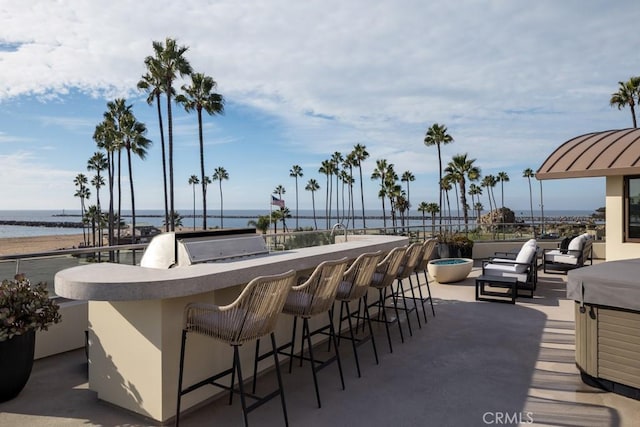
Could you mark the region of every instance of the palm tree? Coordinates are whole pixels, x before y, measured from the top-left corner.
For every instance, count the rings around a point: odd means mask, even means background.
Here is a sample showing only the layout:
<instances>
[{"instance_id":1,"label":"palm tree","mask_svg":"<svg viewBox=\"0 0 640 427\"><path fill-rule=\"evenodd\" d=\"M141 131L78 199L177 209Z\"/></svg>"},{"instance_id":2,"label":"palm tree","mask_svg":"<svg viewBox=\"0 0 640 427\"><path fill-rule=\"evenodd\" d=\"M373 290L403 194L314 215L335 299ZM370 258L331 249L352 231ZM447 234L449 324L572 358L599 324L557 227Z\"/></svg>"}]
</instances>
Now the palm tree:
<instances>
[{"instance_id":1,"label":"palm tree","mask_svg":"<svg viewBox=\"0 0 640 427\"><path fill-rule=\"evenodd\" d=\"M527 178L528 182L530 199L530 204L531 222L532 232L535 238L535 227L534 223L533 204L531 178L536 176L531 168L526 168L523 172L523 177Z\"/></svg>"},{"instance_id":2,"label":"palm tree","mask_svg":"<svg viewBox=\"0 0 640 427\"><path fill-rule=\"evenodd\" d=\"M98 215L102 218L102 211L101 213L99 194L99 189L105 185L105 181L103 177L97 174L92 178L91 183L96 189L97 204L96 208L98 211ZM101 237L102 235L102 221L98 221L99 231ZM100 247L102 244L102 239L100 239Z\"/></svg>"},{"instance_id":3,"label":"palm tree","mask_svg":"<svg viewBox=\"0 0 640 427\"><path fill-rule=\"evenodd\" d=\"M478 203L479 201L479 197L482 193L482 188L479 186L473 183L471 183L469 187L468 193L472 198L472 204L477 213L476 217L476 221L479 221L480 217L480 212L478 212L475 208L476 205L475 196L478 196Z\"/></svg>"},{"instance_id":4,"label":"palm tree","mask_svg":"<svg viewBox=\"0 0 640 427\"><path fill-rule=\"evenodd\" d=\"M162 76L158 69L154 67L158 64L154 61L146 62L147 67L147 71L141 78L137 85L138 89L143 90L148 92L147 103L151 106L155 100L157 109L161 147L162 160L163 186L165 226L165 231L169 231L169 211L168 202L167 179L167 173L165 140L161 107L161 95L163 91L163 85Z\"/></svg>"},{"instance_id":5,"label":"palm tree","mask_svg":"<svg viewBox=\"0 0 640 427\"><path fill-rule=\"evenodd\" d=\"M136 225L135 195L132 162L132 153L142 160L146 158L147 150L151 144L151 141L145 137L147 130L146 125L138 121L130 110L131 104L128 109L128 113L124 118L121 130L126 151L130 186L131 207L132 215L132 243L136 241L135 235ZM135 252L134 257L135 260Z\"/></svg>"},{"instance_id":6,"label":"palm tree","mask_svg":"<svg viewBox=\"0 0 640 427\"><path fill-rule=\"evenodd\" d=\"M468 159L466 153L453 156L452 161L448 164L448 168L455 178L455 182L460 186L460 202L462 206L465 227L465 231L468 231L468 207L466 199L466 179L473 181L478 180L480 173L480 169L474 165L475 159Z\"/></svg>"},{"instance_id":7,"label":"palm tree","mask_svg":"<svg viewBox=\"0 0 640 427\"><path fill-rule=\"evenodd\" d=\"M81 210L81 217L84 218L85 214L85 199L88 199L90 196L90 191L87 186L88 181L87 177L83 173L79 173L74 179L74 183L78 188L74 196L80 198ZM83 226L83 240L86 245L87 242L87 238L84 225Z\"/></svg>"},{"instance_id":8,"label":"palm tree","mask_svg":"<svg viewBox=\"0 0 640 427\"><path fill-rule=\"evenodd\" d=\"M175 39L166 38L165 43L154 41L152 44L154 52L154 56L149 56L144 60L148 70L160 84L160 88L166 97L168 129L168 149L169 171L169 196L170 206L169 231L174 231L176 218L174 206L174 188L173 165L173 126L171 102L174 91L172 86L174 81L178 75L183 76L192 74L192 69L188 61L184 56L188 49L186 46L178 46Z\"/></svg>"},{"instance_id":9,"label":"palm tree","mask_svg":"<svg viewBox=\"0 0 640 427\"><path fill-rule=\"evenodd\" d=\"M383 222L383 226L386 230L386 219L385 200L385 196L387 196L387 177L389 170L394 165L389 165L386 159L377 159L376 162L376 167L373 171L371 176L371 180L380 179L380 188L378 193L378 197L382 199Z\"/></svg>"},{"instance_id":10,"label":"palm tree","mask_svg":"<svg viewBox=\"0 0 640 427\"><path fill-rule=\"evenodd\" d=\"M640 77L631 77L627 82L618 81L619 86L618 91L612 94L610 100L610 106L615 106L620 110L628 105L630 109L634 128L637 128L637 123L635 111L635 106L638 102L640 94Z\"/></svg>"},{"instance_id":11,"label":"palm tree","mask_svg":"<svg viewBox=\"0 0 640 427\"><path fill-rule=\"evenodd\" d=\"M326 175L326 190L325 207L326 229L329 229L330 220L329 216L330 208L330 203L331 195L330 191L331 183L332 182L330 178L333 169L330 160L323 160L321 166L318 171L320 173Z\"/></svg>"},{"instance_id":12,"label":"palm tree","mask_svg":"<svg viewBox=\"0 0 640 427\"><path fill-rule=\"evenodd\" d=\"M507 173L503 171L499 172L498 171L497 178L498 180L501 184L501 209L500 216L502 225L503 237L504 238L506 230L505 231L504 218L504 212L505 208L504 201L504 182L508 182L509 181L509 177Z\"/></svg>"},{"instance_id":13,"label":"palm tree","mask_svg":"<svg viewBox=\"0 0 640 427\"><path fill-rule=\"evenodd\" d=\"M95 205L90 205L87 209L84 218L89 221L91 225L92 235L92 244L95 248L96 244L96 223L100 224L101 215L97 206Z\"/></svg>"},{"instance_id":14,"label":"palm tree","mask_svg":"<svg viewBox=\"0 0 640 427\"><path fill-rule=\"evenodd\" d=\"M479 221L481 213L484 207L480 201L479 201L474 204L474 209L475 209L478 220Z\"/></svg>"},{"instance_id":15,"label":"palm tree","mask_svg":"<svg viewBox=\"0 0 640 427\"><path fill-rule=\"evenodd\" d=\"M182 89L184 93L176 96L176 102L183 105L186 112L197 111L200 157L201 179L203 182L202 187L203 209L203 229L207 229L206 220L207 216L206 197L206 186L204 182L205 173L203 132L202 115L203 110L210 115L220 114L224 114L224 101L223 96L215 92L217 85L214 79L201 73L195 73L191 75L191 86L183 85Z\"/></svg>"},{"instance_id":16,"label":"palm tree","mask_svg":"<svg viewBox=\"0 0 640 427\"><path fill-rule=\"evenodd\" d=\"M424 144L427 146L431 146L436 145L438 150L439 170L439 184L441 184L443 177L441 153L441 145L445 145L453 142L454 140L447 132L446 126L435 123L427 130L424 140ZM442 190L441 188L439 198L439 211L442 212ZM439 223L442 224L442 218L440 214Z\"/></svg>"},{"instance_id":17,"label":"palm tree","mask_svg":"<svg viewBox=\"0 0 640 427\"><path fill-rule=\"evenodd\" d=\"M318 183L315 179L311 178L307 183L305 190L310 191L312 196L312 204L313 212L314 224L316 231L318 228L316 218L315 197L315 191L317 191L320 187Z\"/></svg>"},{"instance_id":18,"label":"palm tree","mask_svg":"<svg viewBox=\"0 0 640 427\"><path fill-rule=\"evenodd\" d=\"M360 144L356 144L352 152L356 163L354 165L358 167L359 171L360 184L361 196L362 216L363 228L366 228L365 214L364 199L363 185L362 168L362 162L368 158L369 154L366 150L366 146Z\"/></svg>"},{"instance_id":19,"label":"palm tree","mask_svg":"<svg viewBox=\"0 0 640 427\"><path fill-rule=\"evenodd\" d=\"M491 189L490 191L491 185L491 181L493 177L493 175L487 175L485 176L484 176L481 182L481 187L483 187L487 189L487 195L489 203L489 211L491 215L493 208L491 197Z\"/></svg>"},{"instance_id":20,"label":"palm tree","mask_svg":"<svg viewBox=\"0 0 640 427\"><path fill-rule=\"evenodd\" d=\"M295 178L295 182L296 204L296 229L299 229L298 216L299 218L298 207L298 177L302 177L303 176L303 172L302 168L298 165L293 165L289 172L289 176Z\"/></svg>"},{"instance_id":21,"label":"palm tree","mask_svg":"<svg viewBox=\"0 0 640 427\"><path fill-rule=\"evenodd\" d=\"M95 152L92 157L88 160L87 165L87 171L96 171L96 175L91 183L96 187L97 208L99 212L101 207L100 201L99 190L101 186L104 186L104 180L101 175L101 171L107 169L107 159L104 153L100 152Z\"/></svg>"},{"instance_id":22,"label":"palm tree","mask_svg":"<svg viewBox=\"0 0 640 427\"><path fill-rule=\"evenodd\" d=\"M220 217L221 221L220 224L220 228L223 228L223 204L222 181L229 179L229 175L225 168L220 166L215 169L212 177L213 181L219 181L220 201Z\"/></svg>"},{"instance_id":23,"label":"palm tree","mask_svg":"<svg viewBox=\"0 0 640 427\"><path fill-rule=\"evenodd\" d=\"M211 179L207 174L204 178L203 182L202 182L206 188L205 191L206 194L206 189L208 189L208 186L213 183ZM203 214L204 216L204 213Z\"/></svg>"},{"instance_id":24,"label":"palm tree","mask_svg":"<svg viewBox=\"0 0 640 427\"><path fill-rule=\"evenodd\" d=\"M422 216L423 235L426 237L426 214L428 207L428 206L427 202L421 201L417 208L417 212L421 212Z\"/></svg>"},{"instance_id":25,"label":"palm tree","mask_svg":"<svg viewBox=\"0 0 640 427\"><path fill-rule=\"evenodd\" d=\"M410 187L409 183L415 181L415 177L413 173L407 170L402 174L401 179L402 182L406 182L407 188L406 190L407 194L407 200L406 198L407 203L406 207L407 219L407 225L409 228L409 210L411 206L410 199Z\"/></svg>"},{"instance_id":26,"label":"palm tree","mask_svg":"<svg viewBox=\"0 0 640 427\"><path fill-rule=\"evenodd\" d=\"M440 213L439 206L437 203L433 202L429 202L425 208L425 211L431 215L432 227L432 235L434 235L435 229L435 216Z\"/></svg>"},{"instance_id":27,"label":"palm tree","mask_svg":"<svg viewBox=\"0 0 640 427\"><path fill-rule=\"evenodd\" d=\"M261 234L266 234L267 231L271 222L270 217L266 215L260 215L257 220L249 220L247 223L248 226L252 226L261 231L263 233Z\"/></svg>"},{"instance_id":28,"label":"palm tree","mask_svg":"<svg viewBox=\"0 0 640 427\"><path fill-rule=\"evenodd\" d=\"M543 235L545 232L545 221L544 212L543 195L543 191L542 180L539 180L540 188L540 197L541 217L541 231Z\"/></svg>"},{"instance_id":29,"label":"palm tree","mask_svg":"<svg viewBox=\"0 0 640 427\"><path fill-rule=\"evenodd\" d=\"M189 176L188 185L192 185L193 197L193 227L195 231L196 226L195 222L196 222L195 201L195 186L200 183L199 179L196 174Z\"/></svg>"},{"instance_id":30,"label":"palm tree","mask_svg":"<svg viewBox=\"0 0 640 427\"><path fill-rule=\"evenodd\" d=\"M336 221L341 222L339 210L339 198L338 187L340 166L344 159L341 153L336 151L333 154L331 158L332 169L332 173L335 174L336 180L336 188L335 186L336 194Z\"/></svg>"},{"instance_id":31,"label":"palm tree","mask_svg":"<svg viewBox=\"0 0 640 427\"><path fill-rule=\"evenodd\" d=\"M93 138L96 142L98 148L105 149L107 153L107 163L108 181L109 199L108 220L107 224L108 232L108 244L113 246L114 238L114 226L115 222L114 207L113 203L114 199L114 187L115 167L114 154L119 149L114 135L115 131L113 122L105 117L104 121L97 125L94 132ZM113 254L111 251L110 256L110 261L113 261Z\"/></svg>"},{"instance_id":32,"label":"palm tree","mask_svg":"<svg viewBox=\"0 0 640 427\"><path fill-rule=\"evenodd\" d=\"M169 223L174 225L176 227L182 227L183 225L183 219L182 215L178 212L177 211L173 211L169 213ZM163 223L163 227L167 225Z\"/></svg>"}]
</instances>

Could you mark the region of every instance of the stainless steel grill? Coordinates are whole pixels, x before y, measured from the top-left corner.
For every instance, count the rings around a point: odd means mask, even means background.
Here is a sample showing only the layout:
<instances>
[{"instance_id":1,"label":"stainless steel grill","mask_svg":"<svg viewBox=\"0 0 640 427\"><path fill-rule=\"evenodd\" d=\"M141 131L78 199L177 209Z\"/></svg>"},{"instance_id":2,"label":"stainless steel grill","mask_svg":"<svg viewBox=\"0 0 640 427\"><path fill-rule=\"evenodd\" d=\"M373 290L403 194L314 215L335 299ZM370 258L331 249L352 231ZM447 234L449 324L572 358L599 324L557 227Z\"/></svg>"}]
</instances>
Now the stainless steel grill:
<instances>
[{"instance_id":1,"label":"stainless steel grill","mask_svg":"<svg viewBox=\"0 0 640 427\"><path fill-rule=\"evenodd\" d=\"M200 263L219 262L241 258L261 256L269 253L264 240L262 236L256 233L254 229L225 229L221 230L174 233L165 233L155 236L149 244L144 253L141 262L141 266L152 268L166 268L187 266Z\"/></svg>"}]
</instances>

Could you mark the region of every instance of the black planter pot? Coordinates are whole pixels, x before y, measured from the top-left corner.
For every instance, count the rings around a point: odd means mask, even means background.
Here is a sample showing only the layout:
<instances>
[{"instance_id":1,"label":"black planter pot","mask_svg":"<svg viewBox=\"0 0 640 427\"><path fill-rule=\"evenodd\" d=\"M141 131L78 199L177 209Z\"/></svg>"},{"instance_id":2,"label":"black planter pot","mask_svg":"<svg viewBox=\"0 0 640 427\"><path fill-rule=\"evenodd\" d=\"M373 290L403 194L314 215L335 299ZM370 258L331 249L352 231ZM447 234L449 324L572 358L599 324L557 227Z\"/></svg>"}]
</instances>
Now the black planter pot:
<instances>
[{"instance_id":1,"label":"black planter pot","mask_svg":"<svg viewBox=\"0 0 640 427\"><path fill-rule=\"evenodd\" d=\"M26 384L29 378L32 368L34 359L35 339L35 329L25 334L16 336L9 340L0 342L0 403L14 398L19 394Z\"/></svg>"}]
</instances>

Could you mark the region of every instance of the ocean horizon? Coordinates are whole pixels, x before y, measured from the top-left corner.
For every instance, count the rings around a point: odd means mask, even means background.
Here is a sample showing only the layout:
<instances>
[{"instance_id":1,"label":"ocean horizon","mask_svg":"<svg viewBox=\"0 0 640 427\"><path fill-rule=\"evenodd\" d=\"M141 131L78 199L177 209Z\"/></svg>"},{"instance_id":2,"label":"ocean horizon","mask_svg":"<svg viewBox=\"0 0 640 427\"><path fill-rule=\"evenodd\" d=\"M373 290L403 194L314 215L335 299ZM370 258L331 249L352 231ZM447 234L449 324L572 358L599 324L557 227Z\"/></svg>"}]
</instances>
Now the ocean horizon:
<instances>
[{"instance_id":1,"label":"ocean horizon","mask_svg":"<svg viewBox=\"0 0 640 427\"><path fill-rule=\"evenodd\" d=\"M51 223L80 223L81 210L0 210L0 222L15 221ZM263 209L249 209L239 210L232 209L224 211L224 215L221 219L219 210L207 210L207 224L208 228L220 227L221 223L226 228L238 228L247 227L250 220L255 220L261 215L268 215L270 211ZM0 225L0 238L75 234L82 233L82 227L51 227L20 225ZM164 209L142 209L136 211L136 224L146 224L161 228L164 221ZM583 218L590 217L596 210L544 210L545 220L560 219ZM183 210L179 213L183 216L183 227L194 227L194 218L196 228L202 227L202 210L195 210L195 216L193 210ZM382 209L365 209L366 228L378 228L383 226ZM303 228L314 227L313 209L299 209L298 225ZM422 214L412 209L409 213L409 226L422 226ZM326 228L327 223L324 210L316 209L316 221L319 229ZM526 210L514 210L517 220L529 221L532 212ZM355 213L355 224L349 224L348 228L362 228L362 212L356 208ZM292 217L286 221L288 229L294 229L296 225L296 216L295 209L290 209ZM131 210L123 210L123 217L126 222L130 222ZM541 216L541 210L533 210L533 216L538 220ZM334 209L331 217L330 226L336 222L336 214ZM427 226L430 224L430 216L426 215ZM387 225L390 225L389 211L387 213ZM452 210L452 215L456 217L456 212ZM346 223L346 219L341 222Z\"/></svg>"}]
</instances>

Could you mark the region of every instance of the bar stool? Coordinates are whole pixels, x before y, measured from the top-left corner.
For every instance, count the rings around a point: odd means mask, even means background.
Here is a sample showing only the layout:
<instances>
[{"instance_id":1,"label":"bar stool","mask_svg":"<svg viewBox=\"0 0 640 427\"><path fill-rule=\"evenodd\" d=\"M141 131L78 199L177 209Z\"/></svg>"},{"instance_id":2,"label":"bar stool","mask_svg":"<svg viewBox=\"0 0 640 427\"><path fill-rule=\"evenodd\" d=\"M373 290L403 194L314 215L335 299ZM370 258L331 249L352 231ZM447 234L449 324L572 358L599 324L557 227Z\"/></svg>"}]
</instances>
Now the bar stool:
<instances>
[{"instance_id":1,"label":"bar stool","mask_svg":"<svg viewBox=\"0 0 640 427\"><path fill-rule=\"evenodd\" d=\"M408 246L404 257L397 274L397 286L396 295L403 297L404 306L404 310L411 311L415 310L419 328L421 328L421 324L420 317L418 313L416 301L418 300L415 293L415 289L411 279L411 277L418 265L422 261L423 249L423 243L416 242ZM403 285L403 281L408 278L409 284L409 290L412 296L406 297ZM414 308L407 309L406 302L407 297L414 303ZM409 329L411 331L410 323L408 323ZM425 323L427 322L425 314Z\"/></svg>"},{"instance_id":2,"label":"bar stool","mask_svg":"<svg viewBox=\"0 0 640 427\"><path fill-rule=\"evenodd\" d=\"M318 407L321 408L321 403L317 377L317 372L335 360L338 365L342 388L345 389L342 367L337 344L333 321L330 310L335 300L337 289L349 260L345 257L339 260L331 261L325 261L318 265L309 278L303 283L292 288L287 297L282 312L286 314L294 316L291 342L278 348L277 351L289 355L289 373L292 369L293 358L299 358L301 366L304 359L310 361ZM311 336L324 332L329 328L329 335L334 345L335 355L326 361L322 361L314 359ZM309 318L326 312L329 320L328 324L314 331L310 331ZM303 318L302 341L299 355L294 355L297 323L298 317ZM259 355L259 348L260 340L256 340L256 345L254 373L257 369L257 363L271 353ZM304 350L305 341L307 342L309 357L304 357ZM286 348L290 348L290 352L284 352Z\"/></svg>"},{"instance_id":3,"label":"bar stool","mask_svg":"<svg viewBox=\"0 0 640 427\"><path fill-rule=\"evenodd\" d=\"M370 253L362 253L344 273L336 294L336 301L340 301L340 307L338 331L338 341L342 338L346 338L351 341L357 369L358 377L361 377L361 372L357 350L357 346L367 340L371 341L376 363L379 363L377 351L369 312L366 300L367 293L377 265L382 255L381 251ZM349 304L354 301L359 301L358 307L364 304L364 320L367 321L369 329L369 336L362 338L356 338L354 332L352 320L352 316L359 316L359 311L352 314ZM342 322L348 320L349 332L349 336L345 337L341 336ZM343 315L346 308L346 316Z\"/></svg>"},{"instance_id":4,"label":"bar stool","mask_svg":"<svg viewBox=\"0 0 640 427\"><path fill-rule=\"evenodd\" d=\"M432 315L435 317L435 312L429 284L427 267L428 263L433 257L434 253L437 248L438 239L432 238L424 241L422 245L421 261L415 269L415 273L417 284L415 287L418 291L419 296L418 298L421 303L425 324L427 321L426 312L423 304L428 300L431 306ZM425 284L428 296L424 298L422 291L422 286L420 282L419 272L422 271L424 275Z\"/></svg>"},{"instance_id":5,"label":"bar stool","mask_svg":"<svg viewBox=\"0 0 640 427\"><path fill-rule=\"evenodd\" d=\"M229 305L223 306L199 303L191 303L185 306L180 357L176 419L176 427L179 424L181 397L205 385L210 384L230 391L230 405L234 393L239 393L243 412L244 425L248 426L248 413L267 401L280 395L285 422L288 426L288 420L274 333L277 319L282 310L289 292L295 282L295 271L291 271L278 275L264 276L253 279L243 290L237 299ZM182 390L186 339L188 333L200 334L231 345L234 351L232 368L216 374ZM262 398L245 392L238 348L247 341L256 340L268 334L270 335L279 389ZM231 386L220 384L218 380L231 374ZM246 396L257 401L247 407ZM236 372L239 390L235 390L234 385Z\"/></svg>"},{"instance_id":6,"label":"bar stool","mask_svg":"<svg viewBox=\"0 0 640 427\"><path fill-rule=\"evenodd\" d=\"M399 329L401 340L404 344L404 338L402 328L399 317L399 312L397 304L397 300L391 288L397 276L398 271L406 251L406 247L396 247L391 250L380 263L378 263L370 286L378 290L379 296L377 301L369 305L369 307L378 306L378 318L374 321L379 321L385 324L386 331L390 352L393 352L390 334L389 324L397 321ZM391 298L393 302L393 306L396 318L391 320L387 319L385 302L387 298ZM387 296L387 289L391 290Z\"/></svg>"}]
</instances>

